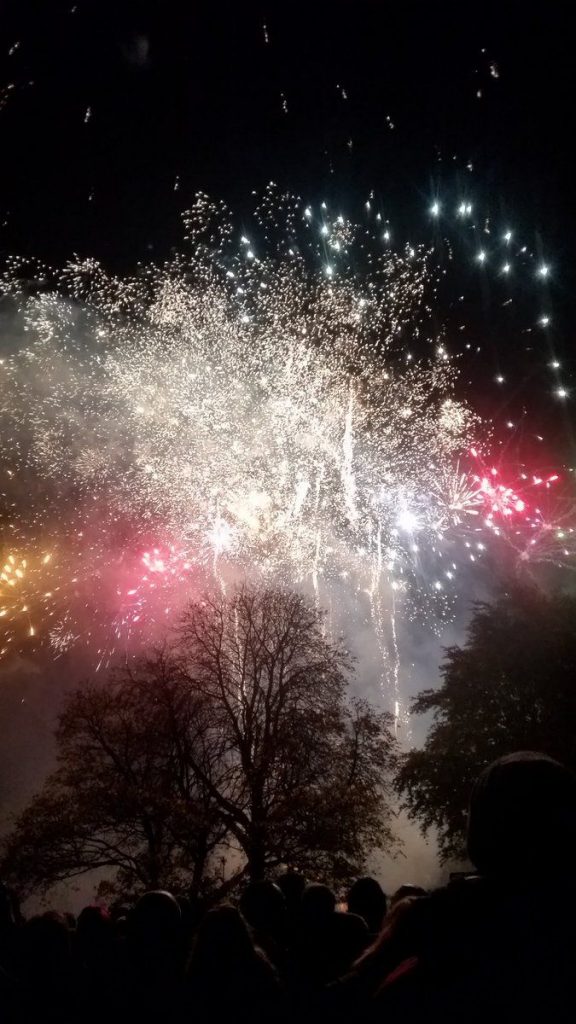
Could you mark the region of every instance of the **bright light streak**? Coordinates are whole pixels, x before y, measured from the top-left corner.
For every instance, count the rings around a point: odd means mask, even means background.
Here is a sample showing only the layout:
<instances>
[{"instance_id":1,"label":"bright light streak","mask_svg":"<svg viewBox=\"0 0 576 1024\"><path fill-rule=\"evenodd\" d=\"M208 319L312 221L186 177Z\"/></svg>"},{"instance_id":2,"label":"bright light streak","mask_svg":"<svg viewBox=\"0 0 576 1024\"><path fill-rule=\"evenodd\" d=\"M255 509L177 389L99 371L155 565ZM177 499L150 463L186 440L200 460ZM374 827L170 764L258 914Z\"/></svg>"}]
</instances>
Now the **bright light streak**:
<instances>
[{"instance_id":1,"label":"bright light streak","mask_svg":"<svg viewBox=\"0 0 576 1024\"><path fill-rule=\"evenodd\" d=\"M417 516L411 511L407 509L403 509L400 513L397 520L398 527L403 531L413 533L417 531L419 527L419 521Z\"/></svg>"}]
</instances>

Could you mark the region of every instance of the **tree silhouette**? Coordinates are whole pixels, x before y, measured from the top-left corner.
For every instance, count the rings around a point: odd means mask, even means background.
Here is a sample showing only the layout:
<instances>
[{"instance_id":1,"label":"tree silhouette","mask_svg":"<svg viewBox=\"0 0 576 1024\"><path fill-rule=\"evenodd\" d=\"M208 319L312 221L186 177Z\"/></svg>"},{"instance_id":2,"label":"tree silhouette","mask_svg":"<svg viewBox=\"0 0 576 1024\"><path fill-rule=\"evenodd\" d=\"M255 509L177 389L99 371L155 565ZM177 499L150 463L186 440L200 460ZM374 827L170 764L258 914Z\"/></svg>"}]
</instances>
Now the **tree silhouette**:
<instances>
[{"instance_id":1,"label":"tree silhouette","mask_svg":"<svg viewBox=\"0 0 576 1024\"><path fill-rule=\"evenodd\" d=\"M326 639L322 615L298 594L242 587L230 597L209 598L189 606L172 643L116 673L102 685L82 687L69 698L57 729L58 767L20 818L5 845L2 870L24 893L96 868L114 871L107 890L130 891L161 886L207 893L222 885L222 859L227 860L227 887L246 872L254 880L282 865L291 865L339 882L361 871L368 852L393 844L387 796L397 759L389 714L379 713L363 700L347 700L346 689L351 663L343 647Z\"/></svg>"},{"instance_id":2,"label":"tree silhouette","mask_svg":"<svg viewBox=\"0 0 576 1024\"><path fill-rule=\"evenodd\" d=\"M576 769L576 598L565 594L549 595L537 589L513 586L492 604L478 603L468 629L467 644L446 649L441 688L424 690L414 700L412 710L416 714L432 713L432 722L424 748L411 750L403 760L397 781L410 816L419 821L424 831L436 828L443 858L462 855L468 798L473 782L480 770L498 756L522 749L541 750Z\"/></svg>"},{"instance_id":3,"label":"tree silhouette","mask_svg":"<svg viewBox=\"0 0 576 1024\"><path fill-rule=\"evenodd\" d=\"M211 769L203 749L202 722L198 696L179 675L170 654L163 649L114 674L101 686L85 686L70 695L57 728L58 767L20 818L4 849L3 871L16 881L21 892L47 888L56 882L94 869L115 869L114 882L107 886L108 892L124 892L167 885L198 892L206 874L209 855L226 835L210 794L189 768L191 750L208 775Z\"/></svg>"},{"instance_id":4,"label":"tree silhouette","mask_svg":"<svg viewBox=\"0 0 576 1024\"><path fill-rule=\"evenodd\" d=\"M243 587L230 599L215 599L191 606L180 631L180 666L191 682L204 697L212 715L212 728L223 744L221 757L227 768L214 786L195 764L199 777L209 788L254 880L262 877L265 871L286 863L336 879L349 877L359 869L369 849L392 844L386 793L396 756L389 715L375 712L365 701L346 702L345 693L351 661L342 647L325 639L322 615L299 594Z\"/></svg>"}]
</instances>

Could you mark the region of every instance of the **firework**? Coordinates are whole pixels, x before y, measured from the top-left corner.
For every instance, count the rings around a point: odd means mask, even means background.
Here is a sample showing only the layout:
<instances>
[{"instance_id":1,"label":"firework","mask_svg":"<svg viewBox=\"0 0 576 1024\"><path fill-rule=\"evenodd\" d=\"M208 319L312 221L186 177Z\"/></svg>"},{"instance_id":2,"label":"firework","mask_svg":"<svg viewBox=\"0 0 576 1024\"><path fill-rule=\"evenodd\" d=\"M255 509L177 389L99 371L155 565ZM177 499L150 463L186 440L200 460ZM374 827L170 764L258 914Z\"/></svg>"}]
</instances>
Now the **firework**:
<instances>
[{"instance_id":1,"label":"firework","mask_svg":"<svg viewBox=\"0 0 576 1024\"><path fill-rule=\"evenodd\" d=\"M37 631L35 624L36 619L42 620L55 595L47 587L47 569L52 559L51 553L45 553L39 557L34 554L27 557L12 552L7 554L0 572L0 627L2 631L2 642L0 648L0 655L6 654L11 643L18 642L24 637L31 639L36 637Z\"/></svg>"},{"instance_id":2,"label":"firework","mask_svg":"<svg viewBox=\"0 0 576 1024\"><path fill-rule=\"evenodd\" d=\"M89 641L101 661L167 627L186 600L211 584L249 577L311 590L320 604L329 606L343 588L369 603L387 680L399 701L396 615L443 617L454 598L456 566L446 568L443 544L459 531L500 528L511 516L529 514L522 496L479 468L471 447L481 426L471 410L454 395L457 361L431 327L430 300L435 278L430 249L412 246L393 253L378 220L370 233L324 206L316 210L270 189L256 212L253 231L236 231L227 210L201 196L185 218L187 250L166 265L145 267L134 278L115 279L93 261L71 262L60 273L34 268L45 284L38 295L22 294L23 265L11 260L3 279L27 343L4 361L0 424L5 444L4 532L19 549L57 549L50 588L34 579L34 629L58 654L72 644ZM2 587L16 593L17 557L9 554Z\"/></svg>"}]
</instances>

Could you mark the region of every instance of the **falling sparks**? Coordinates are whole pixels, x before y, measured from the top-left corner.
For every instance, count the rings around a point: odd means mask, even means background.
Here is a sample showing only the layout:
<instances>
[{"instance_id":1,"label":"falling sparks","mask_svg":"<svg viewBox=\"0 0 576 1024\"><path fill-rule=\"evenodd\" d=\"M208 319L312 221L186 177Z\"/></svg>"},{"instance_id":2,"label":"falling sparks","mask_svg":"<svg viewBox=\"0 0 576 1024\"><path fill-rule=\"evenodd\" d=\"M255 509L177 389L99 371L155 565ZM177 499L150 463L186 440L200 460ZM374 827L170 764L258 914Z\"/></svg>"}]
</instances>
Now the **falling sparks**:
<instances>
[{"instance_id":1,"label":"falling sparks","mask_svg":"<svg viewBox=\"0 0 576 1024\"><path fill-rule=\"evenodd\" d=\"M91 260L66 265L54 290L30 297L20 293L16 273L4 282L19 298L30 344L5 367L9 397L0 409L3 434L12 437L11 468L15 496L22 480L34 480L26 509L20 502L11 527L21 541L58 540L59 557L44 569L54 584L43 588L45 608L34 627L61 651L79 635L94 645L104 631L123 637L162 619L214 573L275 579L293 586L314 586L324 601L333 581L347 574L360 594L369 578L375 615L390 615L390 584L395 580L407 611L411 590L428 586L416 573L410 539L417 532L420 545L435 534L434 483L440 470L467 445L475 417L451 395L456 374L448 357L404 364L399 334L422 315L427 269L427 252L412 245L404 254L373 254L371 268L359 279L353 271L356 226L323 207L321 219L289 198L280 212L271 190L258 210L253 237L236 235L226 209L200 197L185 222L192 255L140 278L116 281ZM303 233L294 257L273 254L281 242L281 213L291 234ZM330 263L322 265L321 252L326 239L339 244ZM86 311L83 332L74 328L78 306Z\"/></svg>"},{"instance_id":2,"label":"falling sparks","mask_svg":"<svg viewBox=\"0 0 576 1024\"><path fill-rule=\"evenodd\" d=\"M38 266L35 275L43 287L27 292L20 282L30 276L28 265L11 260L3 276L3 290L17 306L27 345L3 360L0 429L4 440L4 523L0 574L0 649L5 652L33 641L48 644L57 657L80 643L96 651L100 664L165 629L187 599L209 586L247 577L308 589L324 606L345 586L356 600L367 599L383 659L383 680L398 701L398 617L436 620L448 612L458 584L457 564L444 553L465 543L465 559L476 562L486 549L476 532L506 539L513 524L533 539L546 535L546 557L552 558L551 535L568 551L569 524L555 533L548 529L530 496L486 468L472 443L483 426L453 391L458 377L451 339L439 338L431 329L427 291L435 283L430 249L412 243L403 247L392 244L371 195L364 216L375 226L372 235L326 203L309 206L270 187L241 233L225 206L200 196L185 216L186 250L161 268L150 265L135 277L116 279L92 259L71 261L58 274ZM540 552L545 544L513 543L525 561L525 551ZM469 218L472 203L461 201L456 217ZM439 199L430 206L431 216L443 209ZM554 395L563 400L569 391L558 385Z\"/></svg>"},{"instance_id":3,"label":"falling sparks","mask_svg":"<svg viewBox=\"0 0 576 1024\"><path fill-rule=\"evenodd\" d=\"M51 554L25 556L12 552L4 556L0 574L0 627L2 631L1 647L5 652L8 645L19 640L24 636L31 638L37 634L32 617L43 619L48 610L49 614L55 594L47 588L47 568L52 559Z\"/></svg>"}]
</instances>

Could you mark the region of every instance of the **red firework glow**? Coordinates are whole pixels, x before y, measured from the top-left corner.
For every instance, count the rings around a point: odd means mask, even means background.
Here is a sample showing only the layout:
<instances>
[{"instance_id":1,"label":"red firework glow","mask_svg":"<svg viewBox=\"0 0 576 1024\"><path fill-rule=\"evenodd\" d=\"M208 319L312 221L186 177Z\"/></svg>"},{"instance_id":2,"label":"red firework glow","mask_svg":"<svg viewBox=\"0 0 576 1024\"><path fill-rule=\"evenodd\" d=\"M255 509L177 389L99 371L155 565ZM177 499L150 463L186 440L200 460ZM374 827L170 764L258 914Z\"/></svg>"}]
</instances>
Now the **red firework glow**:
<instances>
[{"instance_id":1,"label":"red firework glow","mask_svg":"<svg viewBox=\"0 0 576 1024\"><path fill-rule=\"evenodd\" d=\"M565 482L558 472L517 472L514 484L503 482L504 470L485 466L477 449L471 449L471 454L481 471L468 476L472 484L470 492L483 511L484 525L509 545L516 553L518 567L546 563L572 569L576 552L576 513L570 487L562 486Z\"/></svg>"},{"instance_id":2,"label":"red firework glow","mask_svg":"<svg viewBox=\"0 0 576 1024\"><path fill-rule=\"evenodd\" d=\"M526 495L526 491L536 488L549 489L560 480L559 474L555 472L549 475L529 477L526 473L519 473L520 484L515 486L502 482L500 470L493 466L488 470L481 462L481 457L474 447L470 453L476 461L481 463L481 473L472 474L472 478L485 510L485 524L497 531L498 521L509 520L518 515L530 522L532 512L539 513L539 509L535 507L532 510L531 504L519 491Z\"/></svg>"}]
</instances>

